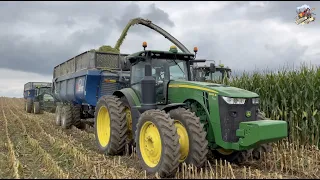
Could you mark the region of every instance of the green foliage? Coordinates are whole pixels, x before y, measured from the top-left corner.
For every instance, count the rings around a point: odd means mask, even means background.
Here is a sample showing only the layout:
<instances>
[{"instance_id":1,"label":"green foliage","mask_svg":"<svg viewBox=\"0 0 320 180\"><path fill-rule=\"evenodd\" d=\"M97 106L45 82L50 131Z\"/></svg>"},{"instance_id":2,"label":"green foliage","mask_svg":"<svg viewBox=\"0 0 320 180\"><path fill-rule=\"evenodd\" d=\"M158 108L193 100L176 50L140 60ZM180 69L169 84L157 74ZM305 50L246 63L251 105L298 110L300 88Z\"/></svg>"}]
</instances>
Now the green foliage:
<instances>
[{"instance_id":1,"label":"green foliage","mask_svg":"<svg viewBox=\"0 0 320 180\"><path fill-rule=\"evenodd\" d=\"M116 49L108 45L109 46L106 45L101 46L98 50L100 52L107 52L116 53L120 53L119 50Z\"/></svg>"},{"instance_id":2,"label":"green foliage","mask_svg":"<svg viewBox=\"0 0 320 180\"><path fill-rule=\"evenodd\" d=\"M114 48L119 51L120 51L120 48L124 40L127 35L128 32L130 28L133 24L133 23L131 20L126 26L122 32L117 42L118 43L116 43Z\"/></svg>"},{"instance_id":3,"label":"green foliage","mask_svg":"<svg viewBox=\"0 0 320 180\"><path fill-rule=\"evenodd\" d=\"M309 144L319 146L319 140L320 116L319 112L320 106L320 67L308 67L304 65L299 70L291 71L284 69L275 73L266 73L256 72L250 75L247 73L243 73L242 77L236 77L230 80L225 79L223 83L232 86L241 88L258 93L260 96L260 109L266 113L266 116L272 119L281 119L287 121L290 127L290 133L289 135L290 139L304 145Z\"/></svg>"},{"instance_id":4,"label":"green foliage","mask_svg":"<svg viewBox=\"0 0 320 180\"><path fill-rule=\"evenodd\" d=\"M98 51L103 52L120 53L120 48L131 26L135 24L137 22L139 18L135 18L137 19L134 19L130 21L129 22L124 29L121 34L114 47L114 48L108 45L109 46L105 45L101 46L98 50Z\"/></svg>"}]
</instances>

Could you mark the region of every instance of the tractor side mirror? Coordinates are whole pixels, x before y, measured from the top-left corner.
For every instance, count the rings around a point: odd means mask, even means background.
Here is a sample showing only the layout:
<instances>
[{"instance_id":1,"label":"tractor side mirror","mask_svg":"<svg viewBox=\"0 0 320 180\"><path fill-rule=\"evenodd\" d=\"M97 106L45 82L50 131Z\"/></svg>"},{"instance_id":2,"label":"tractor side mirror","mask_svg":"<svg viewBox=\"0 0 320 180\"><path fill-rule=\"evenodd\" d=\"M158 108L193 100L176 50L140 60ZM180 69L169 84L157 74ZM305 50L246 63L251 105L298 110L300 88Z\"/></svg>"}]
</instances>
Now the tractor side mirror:
<instances>
[{"instance_id":1,"label":"tractor side mirror","mask_svg":"<svg viewBox=\"0 0 320 180\"><path fill-rule=\"evenodd\" d=\"M215 67L214 63L210 63L210 72L213 73L216 71L216 67Z\"/></svg>"}]
</instances>

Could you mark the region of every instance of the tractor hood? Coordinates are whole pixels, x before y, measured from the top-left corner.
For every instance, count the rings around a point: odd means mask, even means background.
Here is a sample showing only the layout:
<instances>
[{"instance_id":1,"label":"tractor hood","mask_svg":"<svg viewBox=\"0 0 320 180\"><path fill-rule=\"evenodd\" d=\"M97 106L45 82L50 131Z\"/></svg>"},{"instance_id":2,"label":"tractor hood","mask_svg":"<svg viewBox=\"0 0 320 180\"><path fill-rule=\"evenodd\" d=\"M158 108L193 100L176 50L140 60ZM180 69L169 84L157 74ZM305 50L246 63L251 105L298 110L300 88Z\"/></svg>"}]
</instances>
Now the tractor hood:
<instances>
[{"instance_id":1,"label":"tractor hood","mask_svg":"<svg viewBox=\"0 0 320 180\"><path fill-rule=\"evenodd\" d=\"M171 87L175 87L188 88L201 90L203 91L215 93L222 96L238 98L252 98L259 97L259 95L253 92L238 88L224 85L223 84L219 84L204 82L190 81L176 80L172 81L174 80L170 81L169 88Z\"/></svg>"}]
</instances>

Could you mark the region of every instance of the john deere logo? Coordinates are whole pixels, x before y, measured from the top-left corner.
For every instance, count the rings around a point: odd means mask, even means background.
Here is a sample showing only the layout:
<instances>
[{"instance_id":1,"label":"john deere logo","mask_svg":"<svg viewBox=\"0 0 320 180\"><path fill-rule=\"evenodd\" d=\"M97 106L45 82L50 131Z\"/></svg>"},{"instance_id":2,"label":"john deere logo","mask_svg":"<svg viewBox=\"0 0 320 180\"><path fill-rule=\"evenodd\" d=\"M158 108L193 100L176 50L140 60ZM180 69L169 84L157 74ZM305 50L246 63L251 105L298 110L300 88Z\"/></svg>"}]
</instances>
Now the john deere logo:
<instances>
[{"instance_id":1,"label":"john deere logo","mask_svg":"<svg viewBox=\"0 0 320 180\"><path fill-rule=\"evenodd\" d=\"M251 111L246 111L246 116L247 118L251 117Z\"/></svg>"}]
</instances>

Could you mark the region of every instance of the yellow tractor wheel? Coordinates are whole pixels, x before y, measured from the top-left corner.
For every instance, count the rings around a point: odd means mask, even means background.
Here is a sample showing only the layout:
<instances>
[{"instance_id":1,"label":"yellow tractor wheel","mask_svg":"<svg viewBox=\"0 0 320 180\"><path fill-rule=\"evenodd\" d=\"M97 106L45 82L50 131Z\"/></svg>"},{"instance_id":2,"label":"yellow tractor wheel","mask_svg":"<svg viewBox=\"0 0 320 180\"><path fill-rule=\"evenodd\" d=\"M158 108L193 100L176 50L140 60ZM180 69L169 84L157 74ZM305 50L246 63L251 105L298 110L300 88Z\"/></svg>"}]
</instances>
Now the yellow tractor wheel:
<instances>
[{"instance_id":1,"label":"yellow tractor wheel","mask_svg":"<svg viewBox=\"0 0 320 180\"><path fill-rule=\"evenodd\" d=\"M125 113L125 108L124 104L120 100L120 99L115 96L102 96L98 101L95 111L95 119L94 128L96 140L99 149L102 153L106 153L108 155L116 155L120 154L124 152L127 136L127 125Z\"/></svg>"},{"instance_id":2,"label":"yellow tractor wheel","mask_svg":"<svg viewBox=\"0 0 320 180\"><path fill-rule=\"evenodd\" d=\"M179 160L181 163L184 162L188 164L192 164L199 168L203 167L207 160L208 146L208 142L206 138L206 133L201 123L199 118L191 111L184 108L178 108L170 111L169 113L171 118L174 119L175 126L177 127L177 132L179 136L180 150L181 157Z\"/></svg>"},{"instance_id":3,"label":"yellow tractor wheel","mask_svg":"<svg viewBox=\"0 0 320 180\"><path fill-rule=\"evenodd\" d=\"M179 165L180 153L179 137L173 120L164 111L154 110L148 110L142 113L138 121L137 128L135 135L135 139L138 158L141 165L144 170L148 173L158 173L160 177L164 178L173 177L177 171Z\"/></svg>"}]
</instances>

